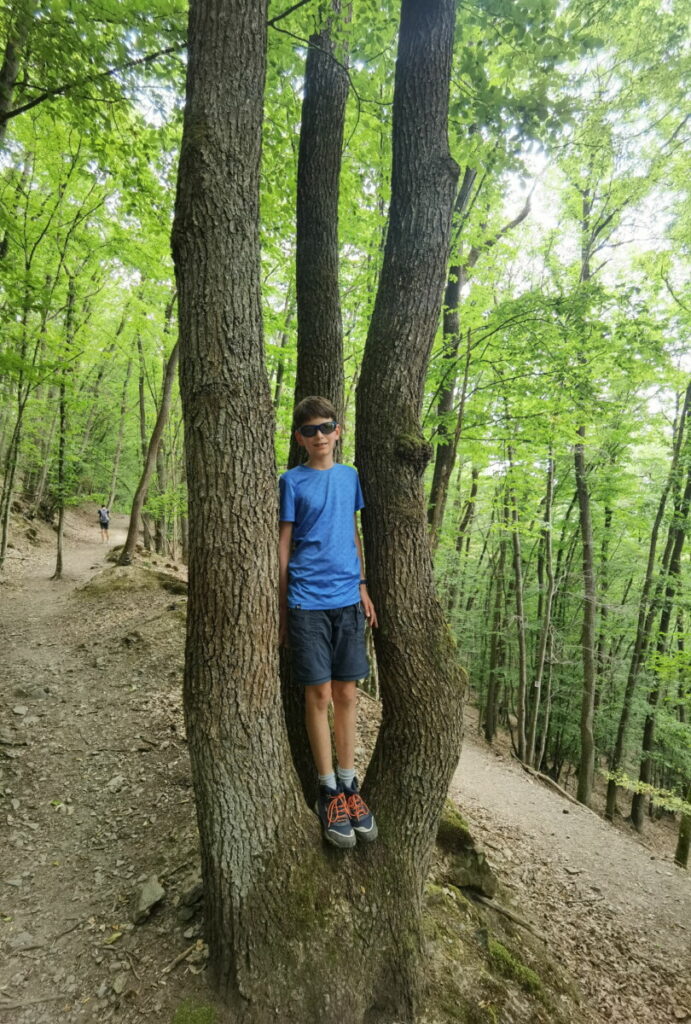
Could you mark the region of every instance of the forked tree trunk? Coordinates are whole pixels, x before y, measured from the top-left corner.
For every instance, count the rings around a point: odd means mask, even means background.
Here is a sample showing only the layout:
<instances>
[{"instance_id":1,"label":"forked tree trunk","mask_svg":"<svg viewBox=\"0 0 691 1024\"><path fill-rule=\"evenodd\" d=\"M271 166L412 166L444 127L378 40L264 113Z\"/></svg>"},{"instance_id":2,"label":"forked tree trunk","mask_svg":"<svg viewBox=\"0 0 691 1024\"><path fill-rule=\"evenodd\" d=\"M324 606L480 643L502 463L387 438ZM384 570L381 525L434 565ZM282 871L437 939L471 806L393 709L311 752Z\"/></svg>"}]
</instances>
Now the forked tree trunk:
<instances>
[{"instance_id":1,"label":"forked tree trunk","mask_svg":"<svg viewBox=\"0 0 691 1024\"><path fill-rule=\"evenodd\" d=\"M380 825L380 842L348 856L323 848L316 819L306 808L291 763L280 698L277 651L277 510L272 432L247 430L246 423L270 420L271 402L262 356L258 210L258 186L266 32L266 4L250 0L191 0L187 94L173 243L180 298L181 368L190 512L190 579L184 692L187 728L200 832L211 975L239 1024L264 1024L268 1021L381 1024L414 1019L420 948L420 900L430 848L459 745L461 681L432 586L420 476L424 461L417 421L421 384L440 305L455 168L447 153L445 124L454 22L452 0L403 0L394 104L395 161L389 241L360 400L362 415L377 415L377 431L364 434L372 525L365 533L373 589L381 614L384 721L368 778ZM381 395L369 402L368 391L379 380L375 359L393 336L407 347L394 372L410 384L407 345L414 348L416 391L402 408L400 386L391 405L392 431L381 431ZM391 439L388 459L371 450L383 437ZM396 279L407 284L400 323L390 324L403 305ZM401 243L412 236L417 249Z\"/></svg>"}]
</instances>

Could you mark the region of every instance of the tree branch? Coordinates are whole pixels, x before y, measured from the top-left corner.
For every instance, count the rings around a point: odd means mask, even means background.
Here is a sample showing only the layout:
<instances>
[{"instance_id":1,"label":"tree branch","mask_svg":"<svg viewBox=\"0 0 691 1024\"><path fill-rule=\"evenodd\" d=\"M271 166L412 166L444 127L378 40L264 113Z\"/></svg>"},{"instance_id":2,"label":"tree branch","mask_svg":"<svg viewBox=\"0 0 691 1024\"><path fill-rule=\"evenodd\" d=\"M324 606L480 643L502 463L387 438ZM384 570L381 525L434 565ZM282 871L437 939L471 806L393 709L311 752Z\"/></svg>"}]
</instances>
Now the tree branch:
<instances>
[{"instance_id":1,"label":"tree branch","mask_svg":"<svg viewBox=\"0 0 691 1024\"><path fill-rule=\"evenodd\" d=\"M267 27L273 27L276 23L303 6L312 0L300 0L284 11L267 22Z\"/></svg>"},{"instance_id":2,"label":"tree branch","mask_svg":"<svg viewBox=\"0 0 691 1024\"><path fill-rule=\"evenodd\" d=\"M138 58L131 60L102 72L88 76L77 81L47 90L29 101L15 108L0 116L0 125L46 101L66 94L73 89L110 77L122 71L151 63L163 56L179 52L185 48L186 43L178 46L172 46L160 51Z\"/></svg>"}]
</instances>

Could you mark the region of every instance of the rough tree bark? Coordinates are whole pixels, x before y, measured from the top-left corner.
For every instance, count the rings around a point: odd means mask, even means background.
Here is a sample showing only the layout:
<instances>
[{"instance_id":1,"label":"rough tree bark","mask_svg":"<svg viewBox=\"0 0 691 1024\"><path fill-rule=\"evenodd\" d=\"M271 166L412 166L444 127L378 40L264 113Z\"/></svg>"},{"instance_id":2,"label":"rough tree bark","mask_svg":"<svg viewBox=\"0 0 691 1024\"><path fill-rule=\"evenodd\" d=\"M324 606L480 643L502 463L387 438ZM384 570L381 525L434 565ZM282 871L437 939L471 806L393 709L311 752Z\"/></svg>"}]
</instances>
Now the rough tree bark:
<instances>
[{"instance_id":1,"label":"rough tree bark","mask_svg":"<svg viewBox=\"0 0 691 1024\"><path fill-rule=\"evenodd\" d=\"M382 411L381 394L370 404L366 394L378 377L376 359L393 342L400 349L396 373L405 383L392 394L391 431L366 431L363 455L375 482L369 494L371 528L364 534L382 617L384 722L366 784L376 801L381 841L348 856L322 848L317 820L305 807L291 761L280 698L277 650L277 508L272 431L247 430L247 424L270 420L271 403L262 350L258 217L258 185L265 51L266 4L250 0L191 0L187 94L173 240L180 303L181 369L190 517L190 581L184 694L189 745L198 810L211 974L239 1024L320 1020L326 1024L381 1024L414 1020L421 944L420 900L431 843L459 748L461 679L433 590L420 477L424 453L417 423L420 396L409 391L408 345L413 347L417 381L421 381L441 298L455 169L446 149L445 122L454 22L453 0L403 0L394 104L395 163L391 229L361 401L363 413ZM375 450L383 436L391 450L385 459ZM402 244L412 234L419 247Z\"/></svg>"},{"instance_id":2,"label":"rough tree bark","mask_svg":"<svg viewBox=\"0 0 691 1024\"><path fill-rule=\"evenodd\" d=\"M332 15L320 30L311 36L306 62L297 175L296 246L297 354L295 393L295 403L310 395L322 395L331 401L342 420L344 395L342 329L339 288L338 204L343 134L349 82L343 63L343 47L337 48L332 27L340 12L340 0L330 0ZM289 467L299 464L304 451L291 436Z\"/></svg>"},{"instance_id":3,"label":"rough tree bark","mask_svg":"<svg viewBox=\"0 0 691 1024\"><path fill-rule=\"evenodd\" d=\"M454 18L454 2L403 2L393 109L392 197L383 265L357 391L356 463L362 475L365 504L363 524L368 577L381 625L375 637L383 711L381 727L365 786L380 814L385 832L393 838L387 851L396 870L400 897L397 928L401 937L408 937L408 952L401 964L411 957L416 937L415 907L419 906L423 877L446 788L460 751L462 676L456 665L453 643L434 589L421 476L432 453L420 431L420 418L426 369L438 319L450 239L451 216L458 170L449 153L447 137L448 89Z\"/></svg>"}]
</instances>

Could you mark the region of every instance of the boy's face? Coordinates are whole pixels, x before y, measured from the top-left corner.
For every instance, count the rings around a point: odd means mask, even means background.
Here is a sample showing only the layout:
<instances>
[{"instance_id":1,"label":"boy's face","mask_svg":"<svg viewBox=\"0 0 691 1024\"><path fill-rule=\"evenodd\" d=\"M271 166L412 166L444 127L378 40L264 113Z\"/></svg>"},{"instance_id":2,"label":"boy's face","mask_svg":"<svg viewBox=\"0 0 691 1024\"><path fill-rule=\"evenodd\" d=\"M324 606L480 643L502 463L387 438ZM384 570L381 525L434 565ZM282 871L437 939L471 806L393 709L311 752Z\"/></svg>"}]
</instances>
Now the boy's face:
<instances>
[{"instance_id":1,"label":"boy's face","mask_svg":"<svg viewBox=\"0 0 691 1024\"><path fill-rule=\"evenodd\" d=\"M306 449L309 459L315 458L321 460L332 454L337 441L341 433L340 425L336 425L335 429L330 433L326 434L319 430L311 437L304 436L301 432L303 427L309 427L334 422L325 416L317 416L308 420L294 433L298 444Z\"/></svg>"}]
</instances>

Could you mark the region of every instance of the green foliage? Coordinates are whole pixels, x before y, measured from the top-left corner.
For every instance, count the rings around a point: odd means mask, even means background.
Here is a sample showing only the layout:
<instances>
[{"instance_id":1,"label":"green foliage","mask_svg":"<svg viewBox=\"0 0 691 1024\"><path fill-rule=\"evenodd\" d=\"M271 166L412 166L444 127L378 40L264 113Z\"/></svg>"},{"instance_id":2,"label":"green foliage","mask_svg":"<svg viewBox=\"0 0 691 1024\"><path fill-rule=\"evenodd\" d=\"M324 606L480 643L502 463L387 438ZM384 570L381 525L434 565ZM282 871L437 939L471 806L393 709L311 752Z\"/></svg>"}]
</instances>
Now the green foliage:
<instances>
[{"instance_id":1,"label":"green foliage","mask_svg":"<svg viewBox=\"0 0 691 1024\"><path fill-rule=\"evenodd\" d=\"M657 806L673 813L680 813L686 815L691 815L691 805L673 792L658 788L652 785L644 783L637 779L632 779L623 770L615 773L602 771L602 775L606 778L614 780L618 786L632 793L642 793L650 797L653 803Z\"/></svg>"},{"instance_id":2,"label":"green foliage","mask_svg":"<svg viewBox=\"0 0 691 1024\"><path fill-rule=\"evenodd\" d=\"M502 722L516 711L517 638L512 547L520 538L529 683L534 679L547 590L545 539L551 537L556 590L538 725L547 768L557 775L579 758L580 737L582 574L578 509L574 502L573 446L583 426L597 568L598 700L595 730L599 755L610 757L619 723L652 530L670 463L673 428L688 377L689 289L688 262L691 219L686 151L686 18L683 4L637 0L593 6L577 0L487 0L459 6L450 102L449 145L470 190L455 218L452 261L461 284L458 339L438 333L430 365L423 414L424 444L408 430L410 454L441 450L459 433L459 449L435 560L442 599L480 702L486 697L493 649ZM5 477L17 447L12 493L49 518L59 503L111 499L114 511L128 511L159 403L164 364L176 334L173 272L169 249L184 85L184 0L153 0L144 13L130 2L27 4L26 40L19 43L19 66L0 154L0 457ZM332 29L351 84L346 117L339 210L346 391L344 459L353 459L355 390L382 259L389 196L394 61L399 5L365 0ZM287 460L295 375L297 332L294 274L295 186L304 65L308 38L319 28L324 5L305 3L269 29L261 197L262 277L266 364L275 405L277 467ZM682 793L689 777L688 617L689 563L684 559L668 638L649 644L632 700L625 760L633 772L651 689L658 687L656 789ZM146 511L167 543L180 545L186 499L181 407L176 393ZM664 584L661 556L679 490L677 480L662 514L651 587ZM64 480L58 483L60 386L66 401ZM546 466L554 458L554 498L549 532L544 523ZM18 5L5 5L0 12L3 46ZM74 322L66 322L70 281L74 282ZM461 537L473 479L478 493ZM509 492L516 496L517 520L507 514ZM439 410L439 397L449 388L451 409ZM271 0L270 19L290 6ZM545 687L551 692L547 735Z\"/></svg>"}]
</instances>

